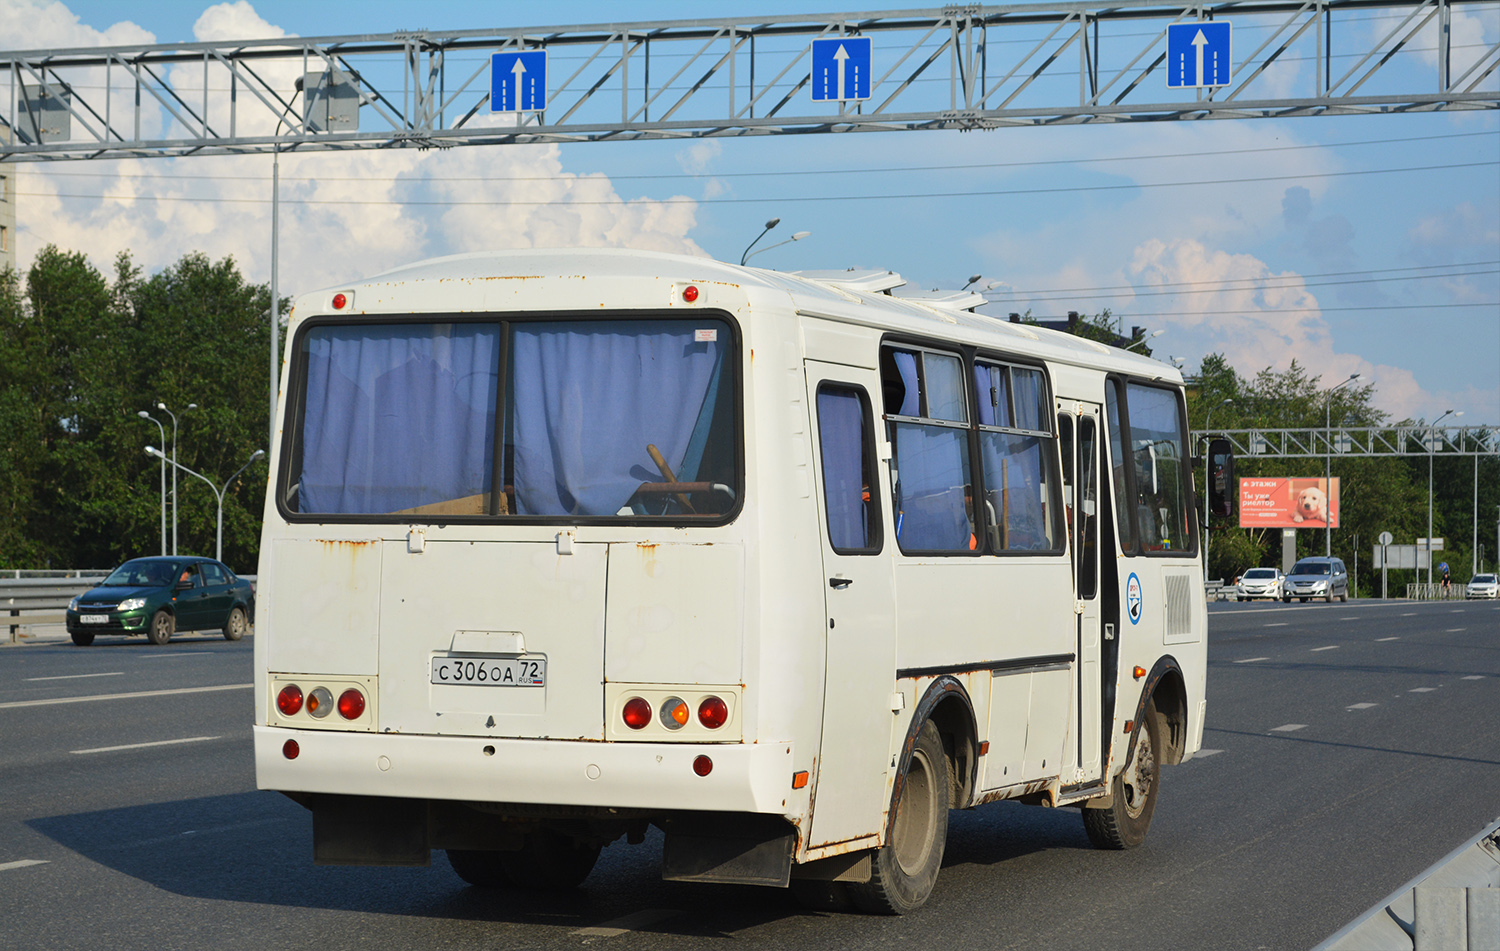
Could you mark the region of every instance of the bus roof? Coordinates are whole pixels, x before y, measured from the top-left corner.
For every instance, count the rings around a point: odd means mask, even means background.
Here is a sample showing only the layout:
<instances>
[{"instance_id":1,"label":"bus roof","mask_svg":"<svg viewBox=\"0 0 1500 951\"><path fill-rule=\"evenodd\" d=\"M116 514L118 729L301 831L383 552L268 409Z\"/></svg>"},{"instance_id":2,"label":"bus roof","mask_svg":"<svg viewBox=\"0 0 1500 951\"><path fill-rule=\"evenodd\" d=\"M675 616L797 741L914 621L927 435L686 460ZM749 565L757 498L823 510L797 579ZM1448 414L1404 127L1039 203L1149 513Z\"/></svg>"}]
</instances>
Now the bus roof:
<instances>
[{"instance_id":1,"label":"bus roof","mask_svg":"<svg viewBox=\"0 0 1500 951\"><path fill-rule=\"evenodd\" d=\"M474 310L478 300L493 299L496 282L546 282L550 287L612 279L670 285L693 283L734 286L753 299L782 291L799 314L920 336L931 336L1004 351L1019 351L1036 357L1181 384L1182 373L1168 363L1059 331L973 312L982 299L978 294L951 290L915 291L895 272L878 269L788 272L741 266L697 256L621 248L579 248L575 249L518 249L466 253L419 261L365 279L298 296L294 309L295 320L315 314L380 314ZM335 312L329 303L336 292L352 293L353 305L348 311Z\"/></svg>"}]
</instances>

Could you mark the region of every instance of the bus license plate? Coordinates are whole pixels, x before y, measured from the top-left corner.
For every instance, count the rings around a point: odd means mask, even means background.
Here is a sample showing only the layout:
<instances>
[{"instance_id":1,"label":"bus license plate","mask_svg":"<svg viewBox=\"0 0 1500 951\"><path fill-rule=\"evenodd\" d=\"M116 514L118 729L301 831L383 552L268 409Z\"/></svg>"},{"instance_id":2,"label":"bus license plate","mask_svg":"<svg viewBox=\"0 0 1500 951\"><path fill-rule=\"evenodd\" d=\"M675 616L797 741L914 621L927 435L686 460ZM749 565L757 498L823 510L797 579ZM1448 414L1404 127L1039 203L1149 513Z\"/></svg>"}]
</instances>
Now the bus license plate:
<instances>
[{"instance_id":1,"label":"bus license plate","mask_svg":"<svg viewBox=\"0 0 1500 951\"><path fill-rule=\"evenodd\" d=\"M490 658L486 659L433 657L431 667L430 683L446 685L520 687L545 686L546 658Z\"/></svg>"},{"instance_id":2,"label":"bus license plate","mask_svg":"<svg viewBox=\"0 0 1500 951\"><path fill-rule=\"evenodd\" d=\"M81 614L79 618L80 623L89 624L103 624L108 622L109 618L108 614Z\"/></svg>"}]
</instances>

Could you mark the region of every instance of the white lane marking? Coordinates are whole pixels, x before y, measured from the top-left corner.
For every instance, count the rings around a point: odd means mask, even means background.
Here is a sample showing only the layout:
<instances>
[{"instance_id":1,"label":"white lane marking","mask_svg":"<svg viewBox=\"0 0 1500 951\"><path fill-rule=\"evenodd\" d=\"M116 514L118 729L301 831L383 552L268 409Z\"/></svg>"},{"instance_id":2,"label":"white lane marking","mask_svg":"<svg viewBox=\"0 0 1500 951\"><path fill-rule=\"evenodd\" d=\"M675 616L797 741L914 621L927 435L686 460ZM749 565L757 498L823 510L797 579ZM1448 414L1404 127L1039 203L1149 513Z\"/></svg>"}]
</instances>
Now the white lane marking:
<instances>
[{"instance_id":1,"label":"white lane marking","mask_svg":"<svg viewBox=\"0 0 1500 951\"><path fill-rule=\"evenodd\" d=\"M5 871L27 867L44 864L49 864L48 860L19 860L6 863L0 863L0 871Z\"/></svg>"},{"instance_id":2,"label":"white lane marking","mask_svg":"<svg viewBox=\"0 0 1500 951\"><path fill-rule=\"evenodd\" d=\"M1449 633L1465 632L1468 628L1461 628L1448 629L1444 632Z\"/></svg>"},{"instance_id":3,"label":"white lane marking","mask_svg":"<svg viewBox=\"0 0 1500 951\"><path fill-rule=\"evenodd\" d=\"M176 659L182 657L209 654L214 652L204 651L188 651L184 652L178 652L158 654L154 653L148 654L141 654L138 659Z\"/></svg>"},{"instance_id":4,"label":"white lane marking","mask_svg":"<svg viewBox=\"0 0 1500 951\"><path fill-rule=\"evenodd\" d=\"M1404 613L1399 616L1403 617L1409 617L1416 616L1416 612L1407 612L1409 613Z\"/></svg>"},{"instance_id":5,"label":"white lane marking","mask_svg":"<svg viewBox=\"0 0 1500 951\"><path fill-rule=\"evenodd\" d=\"M1267 623L1262 626L1268 627L1272 627L1289 626L1289 622L1277 622L1273 623Z\"/></svg>"},{"instance_id":6,"label":"white lane marking","mask_svg":"<svg viewBox=\"0 0 1500 951\"><path fill-rule=\"evenodd\" d=\"M1450 609L1450 613L1464 613L1464 609Z\"/></svg>"},{"instance_id":7,"label":"white lane marking","mask_svg":"<svg viewBox=\"0 0 1500 951\"><path fill-rule=\"evenodd\" d=\"M4 709L109 700L142 698L210 692L252 688L254 683L173 689L50 699L6 702L0 704L0 709Z\"/></svg>"},{"instance_id":8,"label":"white lane marking","mask_svg":"<svg viewBox=\"0 0 1500 951\"><path fill-rule=\"evenodd\" d=\"M71 753L79 755L138 749L199 742L219 739L219 736L199 736L188 738L132 744L70 751Z\"/></svg>"},{"instance_id":9,"label":"white lane marking","mask_svg":"<svg viewBox=\"0 0 1500 951\"><path fill-rule=\"evenodd\" d=\"M1337 620L1343 621L1347 621L1362 620L1358 617L1353 616L1349 617L1342 617Z\"/></svg>"},{"instance_id":10,"label":"white lane marking","mask_svg":"<svg viewBox=\"0 0 1500 951\"><path fill-rule=\"evenodd\" d=\"M1339 645L1332 645L1323 647L1311 649L1314 652L1338 649Z\"/></svg>"},{"instance_id":11,"label":"white lane marking","mask_svg":"<svg viewBox=\"0 0 1500 951\"><path fill-rule=\"evenodd\" d=\"M681 911L664 909L647 909L594 926L573 931L570 935L597 937L614 937L641 929L664 919L681 914Z\"/></svg>"},{"instance_id":12,"label":"white lane marking","mask_svg":"<svg viewBox=\"0 0 1500 951\"><path fill-rule=\"evenodd\" d=\"M1359 710L1368 709L1376 706L1379 704L1368 702L1363 702L1350 705L1345 709L1352 710Z\"/></svg>"},{"instance_id":13,"label":"white lane marking","mask_svg":"<svg viewBox=\"0 0 1500 951\"><path fill-rule=\"evenodd\" d=\"M1418 688L1413 688L1407 692L1433 692L1438 688L1430 687L1420 687Z\"/></svg>"},{"instance_id":14,"label":"white lane marking","mask_svg":"<svg viewBox=\"0 0 1500 951\"><path fill-rule=\"evenodd\" d=\"M1269 657L1257 657L1235 661L1235 663L1249 663L1269 660Z\"/></svg>"},{"instance_id":15,"label":"white lane marking","mask_svg":"<svg viewBox=\"0 0 1500 951\"><path fill-rule=\"evenodd\" d=\"M1207 757L1219 754L1225 751L1221 749L1207 749L1206 748L1198 750L1194 755L1194 759Z\"/></svg>"},{"instance_id":16,"label":"white lane marking","mask_svg":"<svg viewBox=\"0 0 1500 951\"><path fill-rule=\"evenodd\" d=\"M1308 725L1302 724L1289 723L1272 729L1270 732L1292 732L1304 729Z\"/></svg>"},{"instance_id":17,"label":"white lane marking","mask_svg":"<svg viewBox=\"0 0 1500 951\"><path fill-rule=\"evenodd\" d=\"M1469 681L1475 681L1485 679L1484 675L1469 675L1461 678L1462 680Z\"/></svg>"},{"instance_id":18,"label":"white lane marking","mask_svg":"<svg viewBox=\"0 0 1500 951\"><path fill-rule=\"evenodd\" d=\"M40 677L26 678L25 682L35 682L90 678L123 675L123 672L110 672L106 673L99 673L68 675Z\"/></svg>"},{"instance_id":19,"label":"white lane marking","mask_svg":"<svg viewBox=\"0 0 1500 951\"><path fill-rule=\"evenodd\" d=\"M1400 638L1396 636L1391 637L1379 638L1375 642L1386 642L1390 641L1399 640Z\"/></svg>"}]
</instances>

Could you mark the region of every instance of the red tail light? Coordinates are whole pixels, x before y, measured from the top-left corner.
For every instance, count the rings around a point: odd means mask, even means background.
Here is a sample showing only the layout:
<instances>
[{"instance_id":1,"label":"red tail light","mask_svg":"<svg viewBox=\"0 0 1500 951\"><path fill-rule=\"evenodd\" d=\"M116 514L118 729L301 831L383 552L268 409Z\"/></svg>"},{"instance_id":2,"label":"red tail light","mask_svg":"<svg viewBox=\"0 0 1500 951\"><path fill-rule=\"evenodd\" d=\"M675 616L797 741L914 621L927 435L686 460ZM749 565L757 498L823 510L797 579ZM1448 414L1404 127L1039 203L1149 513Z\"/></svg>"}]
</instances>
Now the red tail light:
<instances>
[{"instance_id":1,"label":"red tail light","mask_svg":"<svg viewBox=\"0 0 1500 951\"><path fill-rule=\"evenodd\" d=\"M303 705L303 694L300 688L295 685L288 685L279 692L276 700L278 709L283 716L293 716L301 710Z\"/></svg>"},{"instance_id":2,"label":"red tail light","mask_svg":"<svg viewBox=\"0 0 1500 951\"><path fill-rule=\"evenodd\" d=\"M728 709L726 703L718 697L710 696L702 701L698 709L698 716L701 724L709 729L716 729L724 725L728 718Z\"/></svg>"},{"instance_id":3,"label":"red tail light","mask_svg":"<svg viewBox=\"0 0 1500 951\"><path fill-rule=\"evenodd\" d=\"M365 710L366 702L361 692L351 687L340 695L337 706L340 714L345 720L354 720L359 718Z\"/></svg>"},{"instance_id":4,"label":"red tail light","mask_svg":"<svg viewBox=\"0 0 1500 951\"><path fill-rule=\"evenodd\" d=\"M705 755L698 755L693 762L693 769L696 774L701 777L705 777L709 775L713 768L713 764L710 758Z\"/></svg>"},{"instance_id":5,"label":"red tail light","mask_svg":"<svg viewBox=\"0 0 1500 951\"><path fill-rule=\"evenodd\" d=\"M624 705L623 716L624 721L630 729L638 730L644 728L651 722L652 714L651 704L643 698L636 697L631 699Z\"/></svg>"}]
</instances>

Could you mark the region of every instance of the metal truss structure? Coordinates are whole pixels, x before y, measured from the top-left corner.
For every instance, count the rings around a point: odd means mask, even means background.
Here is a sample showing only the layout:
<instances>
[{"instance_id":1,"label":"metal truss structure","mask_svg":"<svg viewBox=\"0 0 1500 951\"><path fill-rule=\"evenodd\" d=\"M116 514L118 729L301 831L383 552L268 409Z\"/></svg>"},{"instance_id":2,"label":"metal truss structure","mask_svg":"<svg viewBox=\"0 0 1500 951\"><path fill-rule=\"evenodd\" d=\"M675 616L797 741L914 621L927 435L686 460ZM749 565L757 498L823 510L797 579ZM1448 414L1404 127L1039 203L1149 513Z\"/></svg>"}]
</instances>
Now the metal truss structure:
<instances>
[{"instance_id":1,"label":"metal truss structure","mask_svg":"<svg viewBox=\"0 0 1500 951\"><path fill-rule=\"evenodd\" d=\"M1500 430L1492 426L1449 426L1401 425L1388 427L1216 430L1211 433L1194 432L1195 443L1209 436L1228 439L1237 457L1244 459L1387 457L1391 456L1420 457L1431 455L1472 457L1477 456L1500 455Z\"/></svg>"},{"instance_id":2,"label":"metal truss structure","mask_svg":"<svg viewBox=\"0 0 1500 951\"><path fill-rule=\"evenodd\" d=\"M759 18L723 18L580 26L290 38L0 53L0 79L9 83L0 123L0 162L544 142L581 142L885 130L978 129L1084 123L1336 115L1500 108L1500 48L1453 26L1500 16L1500 0L1264 0L1187 4L1165 0L1136 0L1125 5L1061 2ZM1170 24L1225 20L1233 24L1234 65L1225 85L1200 89L1168 89L1165 41ZM869 99L814 103L810 50L816 38L870 37ZM547 50L550 65L544 107L527 112L491 113L491 53Z\"/></svg>"}]
</instances>

